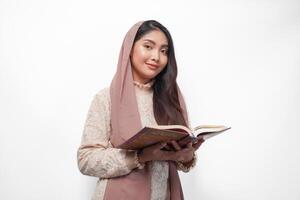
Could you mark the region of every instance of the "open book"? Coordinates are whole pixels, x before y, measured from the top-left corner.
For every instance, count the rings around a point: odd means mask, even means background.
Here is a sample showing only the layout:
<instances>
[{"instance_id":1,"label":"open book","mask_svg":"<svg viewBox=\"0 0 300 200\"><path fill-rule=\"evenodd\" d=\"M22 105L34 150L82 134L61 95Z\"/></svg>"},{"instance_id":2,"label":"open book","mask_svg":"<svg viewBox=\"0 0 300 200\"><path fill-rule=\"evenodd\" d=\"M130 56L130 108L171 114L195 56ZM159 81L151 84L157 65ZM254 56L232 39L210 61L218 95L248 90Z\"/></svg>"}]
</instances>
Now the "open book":
<instances>
[{"instance_id":1,"label":"open book","mask_svg":"<svg viewBox=\"0 0 300 200\"><path fill-rule=\"evenodd\" d=\"M186 146L190 142L196 143L200 139L206 140L209 138L219 134L231 128L232 127L228 127L221 125L204 125L198 126L191 130L187 127L180 125L158 125L156 126L147 126L143 128L133 136L122 144L116 147L119 148L133 150L138 150L157 143L168 142L173 140L177 141L180 146L182 147Z\"/></svg>"}]
</instances>

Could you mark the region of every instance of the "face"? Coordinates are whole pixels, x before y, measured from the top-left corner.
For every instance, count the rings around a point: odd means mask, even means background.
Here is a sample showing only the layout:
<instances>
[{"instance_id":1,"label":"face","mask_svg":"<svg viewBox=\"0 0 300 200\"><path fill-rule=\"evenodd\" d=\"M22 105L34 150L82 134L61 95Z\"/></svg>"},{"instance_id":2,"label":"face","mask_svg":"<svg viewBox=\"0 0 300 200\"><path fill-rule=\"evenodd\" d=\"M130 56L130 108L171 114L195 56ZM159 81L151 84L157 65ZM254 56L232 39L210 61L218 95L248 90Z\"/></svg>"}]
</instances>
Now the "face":
<instances>
[{"instance_id":1,"label":"face","mask_svg":"<svg viewBox=\"0 0 300 200\"><path fill-rule=\"evenodd\" d=\"M131 52L131 59L133 79L141 83L146 83L157 76L166 66L168 61L168 42L167 38L163 32L158 30L153 30L144 35L138 40L134 43L133 48Z\"/></svg>"}]
</instances>

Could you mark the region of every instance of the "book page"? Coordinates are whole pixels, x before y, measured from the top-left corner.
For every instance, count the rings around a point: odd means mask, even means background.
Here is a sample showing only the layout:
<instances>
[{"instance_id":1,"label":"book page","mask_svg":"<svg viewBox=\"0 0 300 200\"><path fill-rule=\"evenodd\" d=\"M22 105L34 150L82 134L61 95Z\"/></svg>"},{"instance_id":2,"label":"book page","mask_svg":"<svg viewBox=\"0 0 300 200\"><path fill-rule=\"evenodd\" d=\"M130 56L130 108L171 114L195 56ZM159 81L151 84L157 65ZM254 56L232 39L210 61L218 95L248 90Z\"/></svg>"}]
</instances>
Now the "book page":
<instances>
[{"instance_id":1,"label":"book page","mask_svg":"<svg viewBox=\"0 0 300 200\"><path fill-rule=\"evenodd\" d=\"M214 133L208 134L203 136L203 139L206 140L221 133L222 132L217 132L219 133Z\"/></svg>"},{"instance_id":2,"label":"book page","mask_svg":"<svg viewBox=\"0 0 300 200\"><path fill-rule=\"evenodd\" d=\"M199 135L209 133L216 132L220 132L230 129L230 127L223 126L221 125L201 125L203 126L199 126L194 129L194 133L195 135Z\"/></svg>"},{"instance_id":3,"label":"book page","mask_svg":"<svg viewBox=\"0 0 300 200\"><path fill-rule=\"evenodd\" d=\"M171 130L178 131L182 132L183 131L189 134L192 134L192 132L189 128L182 125L158 125L154 126L148 126L146 127L152 128L164 130Z\"/></svg>"},{"instance_id":4,"label":"book page","mask_svg":"<svg viewBox=\"0 0 300 200\"><path fill-rule=\"evenodd\" d=\"M197 135L197 138L204 138L202 139L206 140L210 138L226 131L227 130L231 129L231 127L226 127L226 128L221 130L221 131L218 130L212 131L201 133Z\"/></svg>"}]
</instances>

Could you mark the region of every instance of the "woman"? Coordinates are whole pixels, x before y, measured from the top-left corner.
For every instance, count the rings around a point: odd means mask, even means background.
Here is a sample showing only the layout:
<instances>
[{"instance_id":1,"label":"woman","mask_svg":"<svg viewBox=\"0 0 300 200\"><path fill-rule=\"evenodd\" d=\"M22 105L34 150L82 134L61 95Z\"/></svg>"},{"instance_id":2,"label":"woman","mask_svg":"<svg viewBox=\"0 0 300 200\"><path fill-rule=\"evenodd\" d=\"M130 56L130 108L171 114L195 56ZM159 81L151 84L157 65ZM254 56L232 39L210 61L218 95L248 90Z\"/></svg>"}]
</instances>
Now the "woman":
<instances>
[{"instance_id":1,"label":"woman","mask_svg":"<svg viewBox=\"0 0 300 200\"><path fill-rule=\"evenodd\" d=\"M117 71L109 88L104 88L96 94L90 107L84 129L81 145L78 150L78 165L81 172L86 175L100 177L93 196L93 200L136 199L154 200L163 199L183 199L183 194L177 170L188 171L196 162L194 151L198 149L203 141L193 144L188 144L186 148L181 148L175 141L171 141L172 151L161 150L166 144L158 144L145 148L140 151L131 151L114 148L124 142L144 126L153 125L179 124L188 126L187 112L182 95L176 82L177 68L172 38L168 30L156 20L137 22L126 34L120 53Z\"/></svg>"}]
</instances>

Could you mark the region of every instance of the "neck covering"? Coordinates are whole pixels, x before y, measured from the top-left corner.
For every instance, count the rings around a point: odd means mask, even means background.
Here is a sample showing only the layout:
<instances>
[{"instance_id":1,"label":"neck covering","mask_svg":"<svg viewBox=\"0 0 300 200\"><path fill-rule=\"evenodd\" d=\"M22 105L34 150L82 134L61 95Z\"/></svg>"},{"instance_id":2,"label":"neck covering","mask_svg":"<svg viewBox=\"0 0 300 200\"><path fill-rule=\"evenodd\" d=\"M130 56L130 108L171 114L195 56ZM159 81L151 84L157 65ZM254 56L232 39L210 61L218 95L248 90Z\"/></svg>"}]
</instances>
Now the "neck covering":
<instances>
[{"instance_id":1,"label":"neck covering","mask_svg":"<svg viewBox=\"0 0 300 200\"><path fill-rule=\"evenodd\" d=\"M141 129L142 125L138 110L138 108L133 79L130 58L130 53L133 46L133 42L138 29L144 21L140 21L133 26L131 28L127 33L123 41L119 56L117 71L110 85L111 111L111 132L110 141L114 147L122 143L131 137ZM108 180L104 197L105 200L133 200L137 199L142 200L150 200L151 196L151 176L149 168L147 166L142 169L133 169L128 175L112 178ZM183 200L183 194L178 173L174 162L169 161L169 190L167 193L168 199L175 200ZM187 114L184 101L178 86L178 96L185 120L187 121Z\"/></svg>"}]
</instances>

